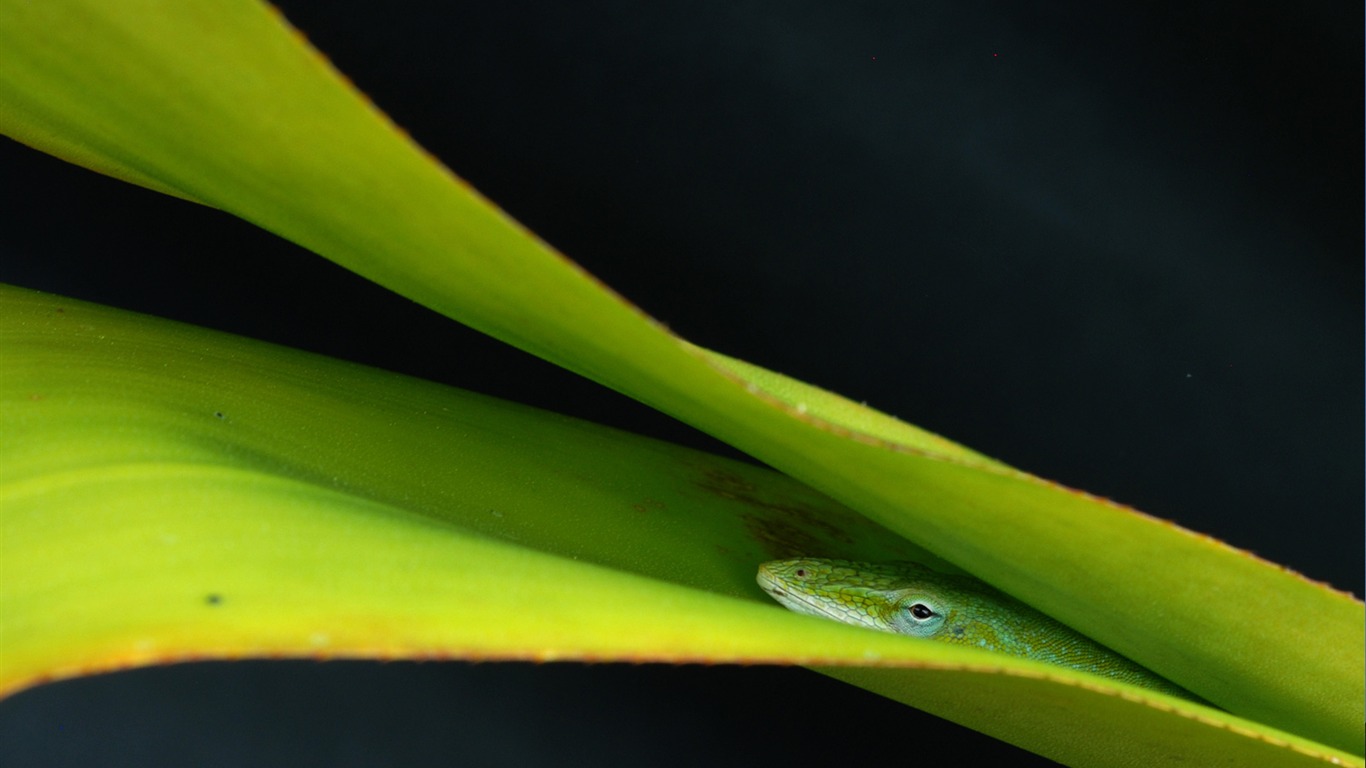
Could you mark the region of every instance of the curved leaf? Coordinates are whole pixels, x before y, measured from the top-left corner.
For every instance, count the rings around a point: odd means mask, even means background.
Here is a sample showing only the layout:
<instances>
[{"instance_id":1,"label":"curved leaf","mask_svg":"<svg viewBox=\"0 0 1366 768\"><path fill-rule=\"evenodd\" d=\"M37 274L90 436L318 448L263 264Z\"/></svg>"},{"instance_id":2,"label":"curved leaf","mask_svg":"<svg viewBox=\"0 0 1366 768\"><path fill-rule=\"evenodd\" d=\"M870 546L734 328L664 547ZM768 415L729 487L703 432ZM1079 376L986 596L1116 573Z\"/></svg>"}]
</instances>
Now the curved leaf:
<instances>
[{"instance_id":1,"label":"curved leaf","mask_svg":"<svg viewBox=\"0 0 1366 768\"><path fill-rule=\"evenodd\" d=\"M9 366L0 384L0 647L0 689L122 666L207 657L280 656L411 658L436 657L807 663L897 699L1072 764L1120 765L1171 758L1215 761L1234 754L1263 765L1302 765L1349 756L1205 707L1061 668L797 616L769 603L752 581L756 560L815 547L872 559L925 558L916 548L829 499L773 472L412 379L64 299L4 288L0 290L0 349Z\"/></svg>"}]
</instances>

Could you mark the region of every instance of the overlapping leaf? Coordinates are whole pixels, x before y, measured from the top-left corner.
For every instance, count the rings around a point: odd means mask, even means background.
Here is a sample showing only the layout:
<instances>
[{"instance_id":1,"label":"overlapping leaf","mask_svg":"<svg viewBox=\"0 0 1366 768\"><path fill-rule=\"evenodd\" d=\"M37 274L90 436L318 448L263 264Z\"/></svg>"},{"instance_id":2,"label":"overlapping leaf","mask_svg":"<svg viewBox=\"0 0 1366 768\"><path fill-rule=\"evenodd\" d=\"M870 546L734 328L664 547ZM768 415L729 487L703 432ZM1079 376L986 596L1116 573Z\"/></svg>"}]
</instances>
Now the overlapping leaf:
<instances>
[{"instance_id":1,"label":"overlapping leaf","mask_svg":"<svg viewBox=\"0 0 1366 768\"><path fill-rule=\"evenodd\" d=\"M752 584L755 562L806 550L875 560L935 558L832 500L770 471L416 380L56 297L0 287L0 348L8 367L0 383L0 542L0 691L50 678L184 658L266 656L413 658L437 657L808 663L898 699L1071 763L1247 755L1266 765L1306 765L1347 755L1218 712L1067 670L941 644L869 632L788 613L767 600Z\"/></svg>"}]
</instances>

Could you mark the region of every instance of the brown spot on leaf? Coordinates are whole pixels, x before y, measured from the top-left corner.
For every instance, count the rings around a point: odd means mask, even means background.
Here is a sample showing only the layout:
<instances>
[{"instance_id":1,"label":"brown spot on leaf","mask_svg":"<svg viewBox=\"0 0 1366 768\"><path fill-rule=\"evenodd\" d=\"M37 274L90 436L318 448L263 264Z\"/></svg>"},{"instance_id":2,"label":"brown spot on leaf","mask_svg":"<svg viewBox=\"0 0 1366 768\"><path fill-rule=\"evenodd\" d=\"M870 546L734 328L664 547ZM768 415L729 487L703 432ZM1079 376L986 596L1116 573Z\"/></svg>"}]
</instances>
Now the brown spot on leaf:
<instances>
[{"instance_id":1,"label":"brown spot on leaf","mask_svg":"<svg viewBox=\"0 0 1366 768\"><path fill-rule=\"evenodd\" d=\"M747 532L760 546L770 559L781 559L818 553L825 551L820 540L806 531L784 520L755 514L747 514L742 516Z\"/></svg>"},{"instance_id":2,"label":"brown spot on leaf","mask_svg":"<svg viewBox=\"0 0 1366 768\"><path fill-rule=\"evenodd\" d=\"M649 497L646 497L641 500L632 504L632 509L640 513L646 513L650 511L662 511L667 510L667 505L660 500Z\"/></svg>"},{"instance_id":3,"label":"brown spot on leaf","mask_svg":"<svg viewBox=\"0 0 1366 768\"><path fill-rule=\"evenodd\" d=\"M747 531L770 556L777 558L807 554L828 553L853 543L854 539L835 519L846 514L833 502L825 509L781 495L773 496L760 491L755 484L734 471L712 465L699 466L701 476L696 485L711 494L748 506L751 510L741 516Z\"/></svg>"}]
</instances>

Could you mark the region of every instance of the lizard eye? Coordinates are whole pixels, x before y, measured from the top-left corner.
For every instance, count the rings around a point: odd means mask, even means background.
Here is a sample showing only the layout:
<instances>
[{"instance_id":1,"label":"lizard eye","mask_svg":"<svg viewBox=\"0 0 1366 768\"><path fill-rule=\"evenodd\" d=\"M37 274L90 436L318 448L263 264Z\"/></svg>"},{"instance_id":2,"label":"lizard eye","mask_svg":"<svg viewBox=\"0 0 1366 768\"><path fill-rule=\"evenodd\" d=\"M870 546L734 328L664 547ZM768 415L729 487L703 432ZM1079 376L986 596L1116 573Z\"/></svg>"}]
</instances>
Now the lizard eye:
<instances>
[{"instance_id":1,"label":"lizard eye","mask_svg":"<svg viewBox=\"0 0 1366 768\"><path fill-rule=\"evenodd\" d=\"M909 612L915 619L924 620L934 616L934 611L923 603L916 603L908 607Z\"/></svg>"}]
</instances>

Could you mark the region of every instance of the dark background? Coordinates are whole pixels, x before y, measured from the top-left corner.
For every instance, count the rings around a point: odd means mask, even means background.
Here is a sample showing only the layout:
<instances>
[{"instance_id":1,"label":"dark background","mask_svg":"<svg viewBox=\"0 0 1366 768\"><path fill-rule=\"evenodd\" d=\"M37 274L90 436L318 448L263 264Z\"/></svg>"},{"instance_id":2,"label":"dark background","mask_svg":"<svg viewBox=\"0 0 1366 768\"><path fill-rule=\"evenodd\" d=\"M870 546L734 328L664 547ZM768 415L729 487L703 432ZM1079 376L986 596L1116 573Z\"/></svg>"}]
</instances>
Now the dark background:
<instances>
[{"instance_id":1,"label":"dark background","mask_svg":"<svg viewBox=\"0 0 1366 768\"><path fill-rule=\"evenodd\" d=\"M1083 3L696 3L390 3L286 0L282 12L418 141L520 220L685 338L838 391L1031 471L1141 508L1358 594L1363 594L1362 10L1359 4L1146 3L1132 9ZM918 749L1047 764L960 728L798 669L242 662L149 669L46 686L0 702L0 765L561 765L814 764L914 757ZM0 280L356 360L718 452L729 449L645 407L461 327L230 216L103 178L8 142L0 142Z\"/></svg>"}]
</instances>

